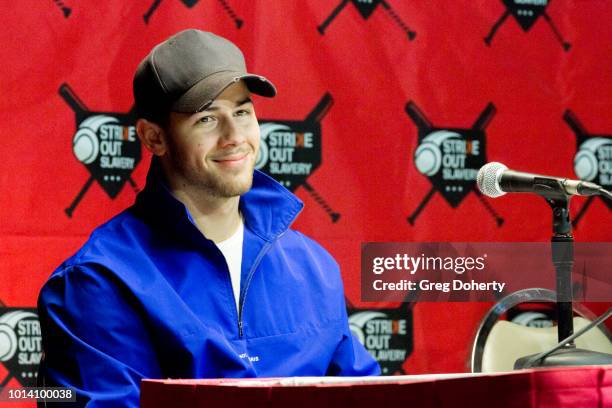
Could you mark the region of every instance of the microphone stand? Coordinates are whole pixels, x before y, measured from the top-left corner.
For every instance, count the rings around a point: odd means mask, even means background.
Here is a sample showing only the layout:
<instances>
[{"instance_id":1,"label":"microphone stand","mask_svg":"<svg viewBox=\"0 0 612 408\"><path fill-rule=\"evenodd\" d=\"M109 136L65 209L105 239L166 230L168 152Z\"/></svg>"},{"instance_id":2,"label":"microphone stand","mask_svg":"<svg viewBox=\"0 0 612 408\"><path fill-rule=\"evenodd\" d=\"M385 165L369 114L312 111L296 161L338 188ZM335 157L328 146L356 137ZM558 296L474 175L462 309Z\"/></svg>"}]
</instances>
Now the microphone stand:
<instances>
[{"instance_id":1,"label":"microphone stand","mask_svg":"<svg viewBox=\"0 0 612 408\"><path fill-rule=\"evenodd\" d=\"M557 302L556 306L558 326L558 341L560 342L573 334L573 296L571 282L571 277L574 261L574 240L572 235L570 218L569 213L569 197L564 195L566 197L551 199L546 199L552 209L553 221L552 225L553 229L551 240L552 262L555 268L556 276L556 280ZM568 347L574 347L573 341L565 345Z\"/></svg>"},{"instance_id":2,"label":"microphone stand","mask_svg":"<svg viewBox=\"0 0 612 408\"><path fill-rule=\"evenodd\" d=\"M572 336L574 330L573 325L573 298L571 277L574 261L574 240L572 235L571 222L569 214L569 204L571 196L565 193L562 188L548 188L552 186L543 186L537 193L544 197L552 209L552 224L553 230L551 240L552 260L556 274L556 306L558 329L558 345L548 354L544 353L522 357L515 362L514 369L542 366L567 366L612 364L612 355L576 348L573 339L578 336Z\"/></svg>"}]
</instances>

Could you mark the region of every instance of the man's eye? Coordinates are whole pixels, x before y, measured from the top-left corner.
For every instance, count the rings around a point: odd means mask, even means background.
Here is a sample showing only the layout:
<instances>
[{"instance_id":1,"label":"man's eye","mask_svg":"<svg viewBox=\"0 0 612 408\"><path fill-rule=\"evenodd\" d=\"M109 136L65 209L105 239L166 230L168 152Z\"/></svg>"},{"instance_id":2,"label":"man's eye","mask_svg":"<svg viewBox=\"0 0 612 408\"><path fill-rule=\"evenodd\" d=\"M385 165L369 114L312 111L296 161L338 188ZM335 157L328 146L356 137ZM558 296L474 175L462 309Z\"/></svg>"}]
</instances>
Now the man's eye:
<instances>
[{"instance_id":1,"label":"man's eye","mask_svg":"<svg viewBox=\"0 0 612 408\"><path fill-rule=\"evenodd\" d=\"M250 111L245 109L241 110L240 110L236 112L236 116L245 116L250 114Z\"/></svg>"},{"instance_id":2,"label":"man's eye","mask_svg":"<svg viewBox=\"0 0 612 408\"><path fill-rule=\"evenodd\" d=\"M214 117L212 116L204 116L198 120L198 122L203 123L209 123L213 121L214 119Z\"/></svg>"}]
</instances>

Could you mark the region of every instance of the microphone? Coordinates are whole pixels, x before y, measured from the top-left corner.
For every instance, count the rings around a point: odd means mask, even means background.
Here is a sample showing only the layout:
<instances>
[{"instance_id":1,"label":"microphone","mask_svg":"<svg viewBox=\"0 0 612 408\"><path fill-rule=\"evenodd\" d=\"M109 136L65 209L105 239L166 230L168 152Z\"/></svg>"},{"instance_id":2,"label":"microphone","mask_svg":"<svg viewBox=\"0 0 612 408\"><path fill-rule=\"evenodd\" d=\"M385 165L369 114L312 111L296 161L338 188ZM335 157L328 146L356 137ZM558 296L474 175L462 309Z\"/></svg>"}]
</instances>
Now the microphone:
<instances>
[{"instance_id":1,"label":"microphone","mask_svg":"<svg viewBox=\"0 0 612 408\"><path fill-rule=\"evenodd\" d=\"M479 189L484 195L494 198L499 197L509 192L531 192L536 193L546 198L553 198L562 196L583 195L581 196L604 195L609 197L609 193L600 186L591 182L578 180L541 175L510 170L504 164L496 162L491 162L484 165L479 171L477 175L477 184Z\"/></svg>"}]
</instances>

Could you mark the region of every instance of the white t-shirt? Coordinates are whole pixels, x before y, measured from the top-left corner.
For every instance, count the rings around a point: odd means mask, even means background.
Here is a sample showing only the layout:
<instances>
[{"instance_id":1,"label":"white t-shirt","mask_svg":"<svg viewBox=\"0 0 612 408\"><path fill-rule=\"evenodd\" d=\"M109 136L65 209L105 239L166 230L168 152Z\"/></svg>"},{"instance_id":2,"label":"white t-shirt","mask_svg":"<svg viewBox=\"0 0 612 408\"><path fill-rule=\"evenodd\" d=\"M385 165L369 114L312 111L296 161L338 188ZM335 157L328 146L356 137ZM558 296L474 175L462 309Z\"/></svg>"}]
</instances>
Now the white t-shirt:
<instances>
[{"instance_id":1,"label":"white t-shirt","mask_svg":"<svg viewBox=\"0 0 612 408\"><path fill-rule=\"evenodd\" d=\"M237 310L238 311L239 303L241 276L242 250L244 233L244 224L241 218L239 227L233 235L224 241L216 243L217 246L224 256L228 266Z\"/></svg>"}]
</instances>

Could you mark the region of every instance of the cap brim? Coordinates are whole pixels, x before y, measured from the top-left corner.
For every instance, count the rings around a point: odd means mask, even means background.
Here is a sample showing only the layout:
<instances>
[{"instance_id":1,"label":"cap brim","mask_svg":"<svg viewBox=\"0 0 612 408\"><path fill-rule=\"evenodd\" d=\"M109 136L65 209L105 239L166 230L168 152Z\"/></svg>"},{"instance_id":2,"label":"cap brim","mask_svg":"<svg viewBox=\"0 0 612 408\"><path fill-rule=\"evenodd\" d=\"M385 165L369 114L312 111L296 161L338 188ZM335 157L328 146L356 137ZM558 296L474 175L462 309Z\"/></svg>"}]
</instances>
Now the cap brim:
<instances>
[{"instance_id":1,"label":"cap brim","mask_svg":"<svg viewBox=\"0 0 612 408\"><path fill-rule=\"evenodd\" d=\"M276 94L276 89L274 85L264 77L258 75L241 72L224 71L210 75L196 83L175 102L172 106L172 110L176 112L189 113L197 112L205 109L228 87L234 83L243 80L250 92L259 95L266 97L274 97Z\"/></svg>"}]
</instances>

